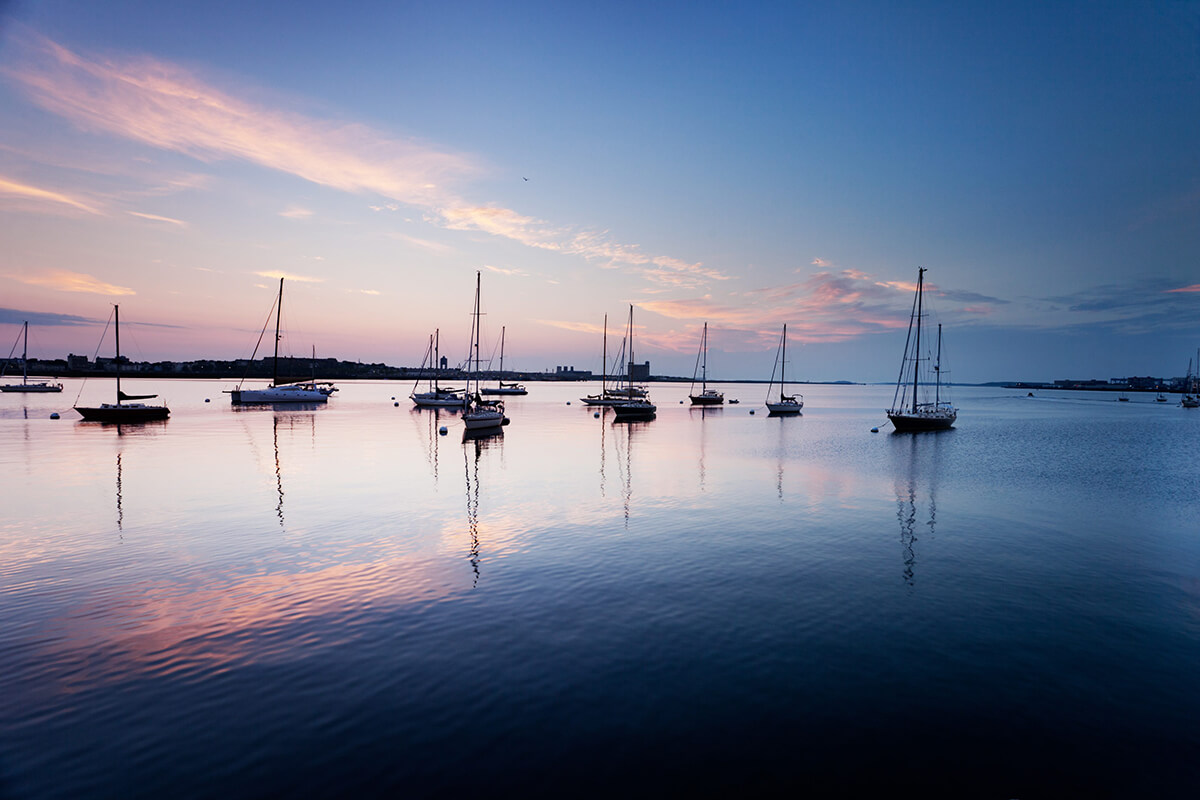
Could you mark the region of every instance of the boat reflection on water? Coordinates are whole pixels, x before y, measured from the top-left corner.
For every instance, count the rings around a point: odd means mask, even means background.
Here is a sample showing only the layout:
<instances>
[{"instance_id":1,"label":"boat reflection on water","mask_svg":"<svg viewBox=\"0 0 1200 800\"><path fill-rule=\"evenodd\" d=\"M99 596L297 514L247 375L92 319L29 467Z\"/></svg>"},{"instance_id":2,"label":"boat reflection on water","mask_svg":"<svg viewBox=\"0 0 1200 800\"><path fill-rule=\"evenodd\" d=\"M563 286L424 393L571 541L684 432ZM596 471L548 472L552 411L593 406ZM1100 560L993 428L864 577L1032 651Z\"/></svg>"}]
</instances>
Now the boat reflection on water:
<instances>
[{"instance_id":1,"label":"boat reflection on water","mask_svg":"<svg viewBox=\"0 0 1200 800\"><path fill-rule=\"evenodd\" d=\"M706 491L706 455L707 433L707 417L711 415L722 415L724 405L694 405L689 407L689 416L694 420L699 418L699 488L701 492Z\"/></svg>"},{"instance_id":2,"label":"boat reflection on water","mask_svg":"<svg viewBox=\"0 0 1200 800\"><path fill-rule=\"evenodd\" d=\"M632 488L632 452L635 441L649 433L652 427L648 421L642 421L622 420L622 425L614 425L612 429L616 432L614 447L617 458L618 473L622 484L622 494L624 525L628 530L631 512Z\"/></svg>"},{"instance_id":3,"label":"boat reflection on water","mask_svg":"<svg viewBox=\"0 0 1200 800\"><path fill-rule=\"evenodd\" d=\"M414 405L409 412L420 435L419 438L436 487L439 477L439 462L440 428L453 422L457 415L455 409L427 406L423 407Z\"/></svg>"},{"instance_id":4,"label":"boat reflection on water","mask_svg":"<svg viewBox=\"0 0 1200 800\"><path fill-rule=\"evenodd\" d=\"M480 552L479 519L480 493L479 464L485 451L502 451L503 436L473 432L468 436L465 432L463 443L466 506L469 541L468 559L473 573L472 588L477 587L480 575Z\"/></svg>"},{"instance_id":5,"label":"boat reflection on water","mask_svg":"<svg viewBox=\"0 0 1200 800\"><path fill-rule=\"evenodd\" d=\"M122 452L118 451L116 458L116 508L117 516L116 520L118 532L123 532L123 511L122 480Z\"/></svg>"},{"instance_id":6,"label":"boat reflection on water","mask_svg":"<svg viewBox=\"0 0 1200 800\"><path fill-rule=\"evenodd\" d=\"M903 567L902 574L904 582L911 587L914 583L919 541L924 537L932 540L935 534L937 510L937 498L942 458L942 443L947 437L937 436L916 437L912 436L888 437L892 450L894 492L896 503L896 515L899 525Z\"/></svg>"},{"instance_id":7,"label":"boat reflection on water","mask_svg":"<svg viewBox=\"0 0 1200 800\"><path fill-rule=\"evenodd\" d=\"M328 403L289 402L287 403L234 403L230 405L230 410L235 413L252 413L261 412L288 413L322 411L328 409Z\"/></svg>"},{"instance_id":8,"label":"boat reflection on water","mask_svg":"<svg viewBox=\"0 0 1200 800\"><path fill-rule=\"evenodd\" d=\"M276 514L281 529L285 529L285 519L283 510L284 500L284 495L280 457L278 432L280 419L279 413L273 416L272 425L275 473L276 481L276 489L278 500L276 507Z\"/></svg>"}]
</instances>

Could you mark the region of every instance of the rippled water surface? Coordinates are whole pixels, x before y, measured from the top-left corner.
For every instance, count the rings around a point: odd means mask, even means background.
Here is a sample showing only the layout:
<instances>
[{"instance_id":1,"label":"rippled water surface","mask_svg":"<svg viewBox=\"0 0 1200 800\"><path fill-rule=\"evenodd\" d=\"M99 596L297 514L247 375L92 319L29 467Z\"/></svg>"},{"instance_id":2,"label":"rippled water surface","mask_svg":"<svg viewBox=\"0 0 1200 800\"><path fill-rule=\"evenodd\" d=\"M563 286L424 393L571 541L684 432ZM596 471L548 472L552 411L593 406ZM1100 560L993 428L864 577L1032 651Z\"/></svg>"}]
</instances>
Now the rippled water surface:
<instances>
[{"instance_id":1,"label":"rippled water surface","mask_svg":"<svg viewBox=\"0 0 1200 800\"><path fill-rule=\"evenodd\" d=\"M959 427L933 435L871 434L891 396L890 387L809 386L802 418L767 418L760 386L722 386L742 403L704 412L679 404L688 386L655 385L656 421L621 425L580 405L587 384L531 384L529 397L510 399L504 436L464 442L456 416L409 409L407 383L346 383L327 407L314 410L231 409L219 383L131 381L127 391L160 390L173 410L168 422L123 428L79 422L70 406L81 384L69 381L63 395L0 396L3 517L0 523L0 797L296 796L646 793L775 789L998 797L1124 796L1195 797L1200 777L1200 414L1142 396L1121 404L1110 395L959 388ZM82 400L101 400L112 388L90 380Z\"/></svg>"}]
</instances>

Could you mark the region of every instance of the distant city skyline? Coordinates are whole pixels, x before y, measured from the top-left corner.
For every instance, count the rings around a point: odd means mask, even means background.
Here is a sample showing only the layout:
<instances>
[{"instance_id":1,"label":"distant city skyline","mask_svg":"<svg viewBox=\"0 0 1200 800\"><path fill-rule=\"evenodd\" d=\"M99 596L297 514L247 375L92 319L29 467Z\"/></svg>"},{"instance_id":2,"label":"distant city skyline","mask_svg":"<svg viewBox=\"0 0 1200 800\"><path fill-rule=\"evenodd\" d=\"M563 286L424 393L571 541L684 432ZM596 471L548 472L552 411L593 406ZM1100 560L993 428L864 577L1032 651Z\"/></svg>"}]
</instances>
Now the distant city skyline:
<instances>
[{"instance_id":1,"label":"distant city skyline","mask_svg":"<svg viewBox=\"0 0 1200 800\"><path fill-rule=\"evenodd\" d=\"M602 320L608 314L611 359L630 303L637 307L637 361L650 360L657 374L690 375L703 323L709 323L709 371L720 379L766 378L782 323L792 339L790 374L801 380L888 381L898 372L917 266L926 266L930 305L946 328L946 360L957 382L1183 374L1200 341L1200 7L1162 4L838 4L834 7L519 3L428 6L367 2L345 9L307 2L184 6L127 1L0 2L0 342L5 350L28 318L31 357L92 356L113 302L122 304L122 349L135 361L248 358L284 275L284 313L290 354L402 365L417 364L435 327L452 362L466 356L474 272L481 269L489 351L507 328L506 367L540 372L566 363L599 372Z\"/></svg>"}]
</instances>

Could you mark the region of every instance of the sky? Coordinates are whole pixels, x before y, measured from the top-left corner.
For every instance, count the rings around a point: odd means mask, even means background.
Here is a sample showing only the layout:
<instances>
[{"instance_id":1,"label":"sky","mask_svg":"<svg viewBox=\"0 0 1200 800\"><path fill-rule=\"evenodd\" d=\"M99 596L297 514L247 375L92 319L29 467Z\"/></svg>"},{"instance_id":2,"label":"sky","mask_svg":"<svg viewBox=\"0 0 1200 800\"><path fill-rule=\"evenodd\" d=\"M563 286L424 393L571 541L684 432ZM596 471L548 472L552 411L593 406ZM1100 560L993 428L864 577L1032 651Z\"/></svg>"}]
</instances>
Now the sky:
<instances>
[{"instance_id":1,"label":"sky","mask_svg":"<svg viewBox=\"0 0 1200 800\"><path fill-rule=\"evenodd\" d=\"M657 374L692 375L703 323L709 324L709 375L717 380L769 378L782 325L789 327L788 374L800 380L889 381L899 373L918 267L925 267L930 321L943 324L946 368L955 382L1183 375L1200 339L1200 3L830 3L224 2L0 1L0 355L30 320L30 356L95 355L113 303L121 304L123 353L136 360L249 357L284 277L284 353L399 365L418 365L435 328L452 363L467 357L476 271L482 273L483 353L493 353L504 327L506 368L540 372L562 364L599 371L606 314L611 355L634 306L636 356Z\"/></svg>"}]
</instances>

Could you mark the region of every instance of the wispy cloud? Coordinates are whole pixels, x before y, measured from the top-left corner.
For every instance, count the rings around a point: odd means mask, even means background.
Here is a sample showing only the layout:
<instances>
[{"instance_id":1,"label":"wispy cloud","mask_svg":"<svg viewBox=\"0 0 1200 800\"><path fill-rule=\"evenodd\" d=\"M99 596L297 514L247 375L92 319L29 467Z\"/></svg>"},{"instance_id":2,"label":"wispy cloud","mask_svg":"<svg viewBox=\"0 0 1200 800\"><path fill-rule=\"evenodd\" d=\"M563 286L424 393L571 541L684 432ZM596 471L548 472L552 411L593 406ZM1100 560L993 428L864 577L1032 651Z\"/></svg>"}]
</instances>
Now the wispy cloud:
<instances>
[{"instance_id":1,"label":"wispy cloud","mask_svg":"<svg viewBox=\"0 0 1200 800\"><path fill-rule=\"evenodd\" d=\"M426 221L450 230L474 231L519 242L527 246L582 258L605 267L632 269L650 281L679 288L694 288L729 277L719 270L695 262L643 252L638 245L615 242L607 231L582 230L575 226L550 223L507 208L463 200L457 187L483 170L474 158L411 139L398 139L358 123L321 119L244 99L233 92L219 89L178 65L148 57L94 57L72 51L28 29L22 39L23 55L3 71L41 107L89 130L106 132L205 161L236 159L295 175L317 184L346 192L374 194L395 202L371 204L373 210L397 210L400 203L421 209Z\"/></svg>"},{"instance_id":2,"label":"wispy cloud","mask_svg":"<svg viewBox=\"0 0 1200 800\"><path fill-rule=\"evenodd\" d=\"M484 265L484 269L488 270L495 273L507 276L520 277L529 277L529 273L523 270L512 268L503 268L490 265Z\"/></svg>"},{"instance_id":3,"label":"wispy cloud","mask_svg":"<svg viewBox=\"0 0 1200 800\"><path fill-rule=\"evenodd\" d=\"M93 58L78 54L28 30L26 57L4 71L21 85L38 105L90 129L116 134L159 148L184 153L204 161L233 157L302 177L314 183L350 192L372 192L404 202L424 206L438 206L445 201L444 181L472 173L477 169L466 157L427 145L386 137L360 124L318 119L254 103L208 85L190 71L156 58Z\"/></svg>"},{"instance_id":4,"label":"wispy cloud","mask_svg":"<svg viewBox=\"0 0 1200 800\"><path fill-rule=\"evenodd\" d=\"M380 291L371 289L360 289L354 290L358 293L371 296L378 296L382 294Z\"/></svg>"},{"instance_id":5,"label":"wispy cloud","mask_svg":"<svg viewBox=\"0 0 1200 800\"><path fill-rule=\"evenodd\" d=\"M897 281L882 281L859 270L846 269L838 271L822 271L796 283L760 288L717 300L710 295L689 299L647 300L638 304L641 309L669 318L697 323L705 321L740 331L743 339L765 342L778 335L779 326L787 323L790 335L800 342L838 342L903 328L908 324L913 287ZM945 315L964 320L990 314L992 302L999 304L1005 301L973 294L935 290L930 293L955 301L950 309L942 309ZM956 305L966 299L975 301L969 307ZM694 330L689 329L686 334L695 337Z\"/></svg>"},{"instance_id":6,"label":"wispy cloud","mask_svg":"<svg viewBox=\"0 0 1200 800\"><path fill-rule=\"evenodd\" d=\"M294 205L292 205L279 212L279 216L291 219L306 219L312 217L314 213L312 210Z\"/></svg>"},{"instance_id":7,"label":"wispy cloud","mask_svg":"<svg viewBox=\"0 0 1200 800\"><path fill-rule=\"evenodd\" d=\"M444 254L454 252L454 248L446 244L416 237L401 233L393 232L386 235L390 238L395 239L436 254Z\"/></svg>"},{"instance_id":8,"label":"wispy cloud","mask_svg":"<svg viewBox=\"0 0 1200 800\"><path fill-rule=\"evenodd\" d=\"M90 275L63 270L50 270L40 274L23 276L13 275L5 276L23 283L66 292L90 293L111 296L133 295L137 293L132 289L107 283Z\"/></svg>"},{"instance_id":9,"label":"wispy cloud","mask_svg":"<svg viewBox=\"0 0 1200 800\"><path fill-rule=\"evenodd\" d=\"M132 211L126 212L133 216L152 221L167 223L183 227L188 227L188 223L177 219L147 213Z\"/></svg>"},{"instance_id":10,"label":"wispy cloud","mask_svg":"<svg viewBox=\"0 0 1200 800\"><path fill-rule=\"evenodd\" d=\"M603 325L590 323L560 320L532 319L531 322L571 331L587 333L601 334L604 330Z\"/></svg>"},{"instance_id":11,"label":"wispy cloud","mask_svg":"<svg viewBox=\"0 0 1200 800\"><path fill-rule=\"evenodd\" d=\"M66 206L100 216L103 212L77 198L63 193L37 187L11 180L0 176L0 195L36 201L40 203L48 203Z\"/></svg>"},{"instance_id":12,"label":"wispy cloud","mask_svg":"<svg viewBox=\"0 0 1200 800\"><path fill-rule=\"evenodd\" d=\"M1166 290L1169 293L1187 293L1200 292L1200 283L1183 287Z\"/></svg>"},{"instance_id":13,"label":"wispy cloud","mask_svg":"<svg viewBox=\"0 0 1200 800\"><path fill-rule=\"evenodd\" d=\"M252 273L260 277L276 279L282 278L289 281L305 283L319 283L324 282L324 278L300 275L289 273L279 270L269 270Z\"/></svg>"}]
</instances>

